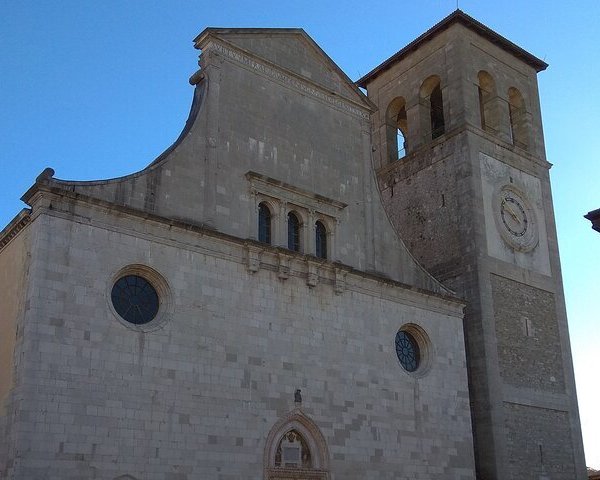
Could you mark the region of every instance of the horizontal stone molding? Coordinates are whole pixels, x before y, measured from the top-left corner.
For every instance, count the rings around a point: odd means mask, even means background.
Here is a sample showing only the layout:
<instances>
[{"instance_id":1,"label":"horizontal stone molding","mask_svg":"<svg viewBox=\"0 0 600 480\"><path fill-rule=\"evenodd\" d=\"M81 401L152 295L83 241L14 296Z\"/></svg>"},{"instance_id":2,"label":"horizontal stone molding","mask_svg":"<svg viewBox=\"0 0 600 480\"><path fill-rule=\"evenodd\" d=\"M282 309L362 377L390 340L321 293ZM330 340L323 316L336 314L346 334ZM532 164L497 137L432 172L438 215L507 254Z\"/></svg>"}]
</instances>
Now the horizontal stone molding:
<instances>
[{"instance_id":1,"label":"horizontal stone molding","mask_svg":"<svg viewBox=\"0 0 600 480\"><path fill-rule=\"evenodd\" d=\"M212 40L203 49L204 53L215 52L244 66L249 69L296 90L303 94L310 96L362 119L366 120L370 120L370 113L368 109L359 107L348 99L343 98L308 80L258 57L246 53L230 44L220 41Z\"/></svg>"}]
</instances>

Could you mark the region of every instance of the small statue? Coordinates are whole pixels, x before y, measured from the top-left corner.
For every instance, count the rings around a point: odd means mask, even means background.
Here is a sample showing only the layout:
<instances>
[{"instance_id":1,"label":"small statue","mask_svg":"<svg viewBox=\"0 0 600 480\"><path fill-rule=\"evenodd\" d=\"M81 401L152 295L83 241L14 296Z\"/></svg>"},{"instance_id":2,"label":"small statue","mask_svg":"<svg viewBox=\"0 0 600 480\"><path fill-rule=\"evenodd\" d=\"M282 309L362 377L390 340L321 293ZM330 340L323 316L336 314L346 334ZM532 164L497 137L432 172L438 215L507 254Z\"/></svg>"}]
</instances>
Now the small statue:
<instances>
[{"instance_id":1,"label":"small statue","mask_svg":"<svg viewBox=\"0 0 600 480\"><path fill-rule=\"evenodd\" d=\"M301 389L296 389L294 396L294 399L295 403L300 404L302 403Z\"/></svg>"}]
</instances>

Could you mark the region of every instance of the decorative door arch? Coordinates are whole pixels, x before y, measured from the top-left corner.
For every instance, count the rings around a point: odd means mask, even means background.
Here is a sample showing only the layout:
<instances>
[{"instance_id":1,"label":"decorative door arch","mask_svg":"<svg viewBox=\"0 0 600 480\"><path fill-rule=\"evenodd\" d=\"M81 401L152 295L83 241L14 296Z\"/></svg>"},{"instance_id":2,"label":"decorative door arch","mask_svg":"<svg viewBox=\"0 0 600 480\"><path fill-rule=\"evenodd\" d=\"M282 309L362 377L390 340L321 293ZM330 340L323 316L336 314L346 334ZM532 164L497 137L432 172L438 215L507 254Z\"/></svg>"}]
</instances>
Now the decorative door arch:
<instances>
[{"instance_id":1,"label":"decorative door arch","mask_svg":"<svg viewBox=\"0 0 600 480\"><path fill-rule=\"evenodd\" d=\"M297 407L285 417L276 423L268 434L265 447L264 462L264 480L329 480L329 454L325 440L317 425Z\"/></svg>"}]
</instances>

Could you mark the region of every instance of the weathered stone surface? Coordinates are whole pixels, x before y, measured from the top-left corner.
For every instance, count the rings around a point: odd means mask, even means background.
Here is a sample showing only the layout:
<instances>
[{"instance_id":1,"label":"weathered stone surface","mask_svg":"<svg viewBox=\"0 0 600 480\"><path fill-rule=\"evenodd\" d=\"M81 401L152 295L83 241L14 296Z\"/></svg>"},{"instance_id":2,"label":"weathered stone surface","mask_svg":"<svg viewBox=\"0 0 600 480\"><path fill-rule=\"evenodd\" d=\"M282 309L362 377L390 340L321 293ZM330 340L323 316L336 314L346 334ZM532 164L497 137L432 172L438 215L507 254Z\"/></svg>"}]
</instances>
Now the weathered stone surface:
<instances>
[{"instance_id":1,"label":"weathered stone surface","mask_svg":"<svg viewBox=\"0 0 600 480\"><path fill-rule=\"evenodd\" d=\"M529 453L513 457L511 453L531 440L526 421L521 424L504 407L505 401L534 413L546 408L554 409L562 420L554 426L548 416L538 416L536 422L549 424L537 430L542 443L550 444L567 431L572 441L564 443L565 452L555 458L573 478L586 478L570 351L548 171L551 165L546 163L536 73L546 65L483 31L466 17L437 31L361 80L378 109L373 115L375 160L382 197L390 218L411 252L438 279L467 301L465 320L471 406L478 477L489 479L532 479ZM432 134L434 103L423 89L433 81L440 85L445 131L437 136ZM523 207L500 206L502 188L511 188L528 201ZM406 140L405 157L397 158L397 126ZM396 118L389 116L393 106L406 105ZM526 233L529 243L521 239Z\"/></svg>"},{"instance_id":2,"label":"weathered stone surface","mask_svg":"<svg viewBox=\"0 0 600 480\"><path fill-rule=\"evenodd\" d=\"M23 197L32 210L21 214L0 235L0 367L0 477L12 480L138 479L163 480L399 479L434 480L581 478L585 474L537 89L535 72L546 65L458 11L408 49L366 77L367 98L301 29L206 29L196 40L202 69L190 79L196 89L190 117L178 141L143 171L121 178L92 182L60 181L47 169ZM521 248L501 230L495 186L503 181L531 196L537 217L538 243ZM157 317L142 325L131 324L117 313L112 302L113 284L125 275L139 275L155 287L159 300ZM409 333L419 348L419 367L409 374L401 365L394 342L399 329ZM288 249L288 214L297 215L299 249ZM399 161L395 156L398 121L406 131L407 156ZM516 205L505 220L516 231L525 223ZM325 226L326 249L317 238L316 221ZM391 120L388 105L405 109ZM485 164L496 173L485 176Z\"/></svg>"}]
</instances>

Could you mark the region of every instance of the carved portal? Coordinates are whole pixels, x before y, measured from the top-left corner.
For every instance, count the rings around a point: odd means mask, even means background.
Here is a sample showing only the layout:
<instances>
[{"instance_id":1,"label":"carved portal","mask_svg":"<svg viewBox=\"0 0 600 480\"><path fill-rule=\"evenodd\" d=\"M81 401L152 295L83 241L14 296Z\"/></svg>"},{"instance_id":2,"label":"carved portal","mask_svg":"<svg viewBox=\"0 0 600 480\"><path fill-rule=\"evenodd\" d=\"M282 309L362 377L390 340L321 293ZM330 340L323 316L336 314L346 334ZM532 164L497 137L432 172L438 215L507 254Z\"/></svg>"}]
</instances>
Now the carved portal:
<instances>
[{"instance_id":1,"label":"carved portal","mask_svg":"<svg viewBox=\"0 0 600 480\"><path fill-rule=\"evenodd\" d=\"M328 470L329 456L324 438L316 424L297 408L276 424L268 435L265 448L265 480L329 480Z\"/></svg>"}]
</instances>

